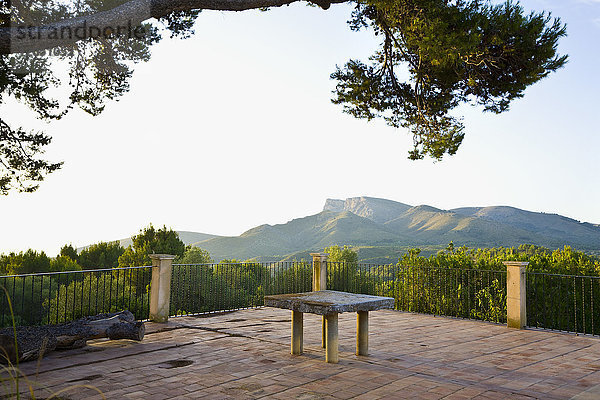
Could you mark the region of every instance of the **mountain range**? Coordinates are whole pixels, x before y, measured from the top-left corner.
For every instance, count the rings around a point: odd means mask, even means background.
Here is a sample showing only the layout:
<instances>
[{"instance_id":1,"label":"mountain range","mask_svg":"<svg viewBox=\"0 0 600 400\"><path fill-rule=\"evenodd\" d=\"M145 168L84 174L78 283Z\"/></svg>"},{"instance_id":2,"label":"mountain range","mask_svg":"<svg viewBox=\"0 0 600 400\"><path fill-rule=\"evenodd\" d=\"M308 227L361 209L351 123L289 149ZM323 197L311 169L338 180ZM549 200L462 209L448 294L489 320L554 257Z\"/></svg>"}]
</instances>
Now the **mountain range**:
<instances>
[{"instance_id":1,"label":"mountain range","mask_svg":"<svg viewBox=\"0 0 600 400\"><path fill-rule=\"evenodd\" d=\"M414 206L385 199L366 197L342 199L327 199L321 213L291 220L284 224L257 226L238 236L228 237L211 235L205 239L193 241L192 231L180 236L184 242L206 249L215 260L230 259L273 261L308 258L308 253L321 250L331 245L349 245L356 249L362 262L395 262L400 255L410 247L419 247L433 252L445 247L452 241L455 246L483 247L516 246L523 244L535 244L555 249L566 245L595 254L600 254L600 226L555 214L538 213L507 206L467 207L445 210L425 205Z\"/></svg>"},{"instance_id":2,"label":"mountain range","mask_svg":"<svg viewBox=\"0 0 600 400\"><path fill-rule=\"evenodd\" d=\"M309 259L309 253L322 250L326 247L334 245L348 245L357 251L361 262L383 263L396 262L399 256L411 248L420 247L424 254L430 254L444 248L452 241L455 246L482 247L510 247L522 244L533 244L555 249L568 245L591 254L600 255L600 225L582 222L556 214L533 212L507 206L467 207L445 210L426 205L413 206L390 200L368 197L354 197L346 199L327 199L322 211L316 214L292 220L283 224L257 226L238 236L222 236L178 230L179 238L187 245L193 245L208 251L215 260L229 259L266 261L279 261ZM133 242L130 238L119 240L122 246L127 247Z\"/></svg>"}]
</instances>

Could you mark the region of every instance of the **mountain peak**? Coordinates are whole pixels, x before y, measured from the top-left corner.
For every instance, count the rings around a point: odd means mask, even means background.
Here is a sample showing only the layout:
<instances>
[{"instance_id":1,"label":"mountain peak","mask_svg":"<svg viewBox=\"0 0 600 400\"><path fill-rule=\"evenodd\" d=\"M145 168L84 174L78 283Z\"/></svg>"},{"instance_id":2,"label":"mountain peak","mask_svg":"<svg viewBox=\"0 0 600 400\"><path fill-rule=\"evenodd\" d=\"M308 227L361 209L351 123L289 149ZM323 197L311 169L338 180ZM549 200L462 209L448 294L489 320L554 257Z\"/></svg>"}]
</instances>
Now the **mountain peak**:
<instances>
[{"instance_id":1,"label":"mountain peak","mask_svg":"<svg viewBox=\"0 0 600 400\"><path fill-rule=\"evenodd\" d=\"M398 217L412 206L391 200L362 196L360 197L354 197L343 200L337 199L327 199L323 210L338 212L348 211L354 214L371 220L378 223L384 223Z\"/></svg>"},{"instance_id":2,"label":"mountain peak","mask_svg":"<svg viewBox=\"0 0 600 400\"><path fill-rule=\"evenodd\" d=\"M344 200L336 199L326 199L325 206L324 204L323 211L327 211L340 212L344 211L344 206L345 202Z\"/></svg>"}]
</instances>

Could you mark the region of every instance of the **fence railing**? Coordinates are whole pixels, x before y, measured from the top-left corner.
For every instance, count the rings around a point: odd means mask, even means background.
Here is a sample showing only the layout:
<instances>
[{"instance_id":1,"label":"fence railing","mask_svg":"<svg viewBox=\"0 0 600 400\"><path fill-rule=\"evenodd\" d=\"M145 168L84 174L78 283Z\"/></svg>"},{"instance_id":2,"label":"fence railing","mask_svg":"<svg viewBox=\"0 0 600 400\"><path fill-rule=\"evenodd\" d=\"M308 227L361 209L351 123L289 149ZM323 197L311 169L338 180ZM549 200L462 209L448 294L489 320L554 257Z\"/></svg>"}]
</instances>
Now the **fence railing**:
<instances>
[{"instance_id":1,"label":"fence railing","mask_svg":"<svg viewBox=\"0 0 600 400\"><path fill-rule=\"evenodd\" d=\"M312 291L313 287L313 267L321 268L323 263L306 262L190 264L171 265L172 255L152 266L34 274L10 276L0 276L0 283L12 301L13 313L9 310L6 294L0 290L0 327L10 326L13 320L20 325L58 324L85 316L128 309L141 321L152 315L152 298L164 299L166 307L154 305L157 310L167 309L164 317L208 313L263 306L265 295ZM326 262L327 289L393 297L397 310L474 319L511 324L512 312L519 308L524 326L596 335L600 334L600 277L526 272L525 263L512 263L511 272L497 270ZM156 292L161 285L152 288L153 271L158 272L162 268L170 269L169 295L160 297ZM513 287L526 287L523 295Z\"/></svg>"},{"instance_id":2,"label":"fence railing","mask_svg":"<svg viewBox=\"0 0 600 400\"><path fill-rule=\"evenodd\" d=\"M0 288L5 288L6 292L0 289L0 327L11 326L14 318L16 325L31 325L58 324L86 316L128 309L135 315L136 319L147 319L149 307L148 291L151 275L151 267L134 267L130 268L119 268L32 274L8 276L0 276ZM13 312L11 315L7 294L11 300Z\"/></svg>"},{"instance_id":3,"label":"fence railing","mask_svg":"<svg viewBox=\"0 0 600 400\"><path fill-rule=\"evenodd\" d=\"M312 271L312 262L290 262L262 263L244 262L242 263L196 264L173 264L171 286L170 315L174 316L207 313L219 311L227 311L245 308L262 306L264 302L264 295L304 292L311 290Z\"/></svg>"},{"instance_id":4,"label":"fence railing","mask_svg":"<svg viewBox=\"0 0 600 400\"><path fill-rule=\"evenodd\" d=\"M526 272L527 286L527 325L531 327L595 335L600 335L600 316L598 312L600 308L600 277L592 276L580 276L544 273Z\"/></svg>"},{"instance_id":5,"label":"fence railing","mask_svg":"<svg viewBox=\"0 0 600 400\"><path fill-rule=\"evenodd\" d=\"M391 297L395 298L395 306L396 310L483 320L505 324L507 318L506 303L506 271L500 271L476 269L442 268L417 266L354 264L328 262L328 289Z\"/></svg>"}]
</instances>

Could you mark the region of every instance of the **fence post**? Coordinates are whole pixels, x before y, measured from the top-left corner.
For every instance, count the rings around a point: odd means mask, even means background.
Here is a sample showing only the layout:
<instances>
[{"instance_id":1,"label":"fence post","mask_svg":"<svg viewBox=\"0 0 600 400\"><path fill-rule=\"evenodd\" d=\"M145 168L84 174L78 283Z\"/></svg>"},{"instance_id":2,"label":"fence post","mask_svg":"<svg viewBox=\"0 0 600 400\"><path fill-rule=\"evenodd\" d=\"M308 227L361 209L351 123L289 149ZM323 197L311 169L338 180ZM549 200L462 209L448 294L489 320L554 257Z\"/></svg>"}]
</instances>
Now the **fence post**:
<instances>
[{"instance_id":1,"label":"fence post","mask_svg":"<svg viewBox=\"0 0 600 400\"><path fill-rule=\"evenodd\" d=\"M525 269L529 262L520 262L508 261L503 263L507 268L507 327L512 328L522 329L527 325L526 312L526 278Z\"/></svg>"},{"instance_id":2,"label":"fence post","mask_svg":"<svg viewBox=\"0 0 600 400\"><path fill-rule=\"evenodd\" d=\"M149 254L152 261L152 275L150 295L150 312L149 319L154 322L167 322L169 317L170 295L172 268L172 263L175 256L164 254Z\"/></svg>"},{"instance_id":3,"label":"fence post","mask_svg":"<svg viewBox=\"0 0 600 400\"><path fill-rule=\"evenodd\" d=\"M328 253L309 253L313 258L313 273L312 290L314 291L327 290L327 263ZM326 346L326 317L322 315L322 347L325 348Z\"/></svg>"},{"instance_id":4,"label":"fence post","mask_svg":"<svg viewBox=\"0 0 600 400\"><path fill-rule=\"evenodd\" d=\"M327 290L327 263L328 253L309 253L313 258L313 273L312 290L314 291Z\"/></svg>"}]
</instances>

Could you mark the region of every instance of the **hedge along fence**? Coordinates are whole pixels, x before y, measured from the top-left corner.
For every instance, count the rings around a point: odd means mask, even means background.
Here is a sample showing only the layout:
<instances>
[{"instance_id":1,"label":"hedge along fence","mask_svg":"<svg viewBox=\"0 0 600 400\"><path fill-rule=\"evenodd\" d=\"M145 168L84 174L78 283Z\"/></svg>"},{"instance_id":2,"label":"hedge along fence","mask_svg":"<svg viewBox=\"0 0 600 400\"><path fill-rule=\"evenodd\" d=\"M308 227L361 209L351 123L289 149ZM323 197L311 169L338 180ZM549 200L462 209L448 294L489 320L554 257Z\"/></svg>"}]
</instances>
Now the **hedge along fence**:
<instances>
[{"instance_id":1,"label":"hedge along fence","mask_svg":"<svg viewBox=\"0 0 600 400\"><path fill-rule=\"evenodd\" d=\"M177 264L173 265L170 300L170 316L190 315L262 306L264 302L264 295L304 292L311 290L312 268L312 262L285 262L269 263L241 262L239 263L200 264Z\"/></svg>"},{"instance_id":2,"label":"hedge along fence","mask_svg":"<svg viewBox=\"0 0 600 400\"><path fill-rule=\"evenodd\" d=\"M527 326L536 328L556 330L595 335L600 335L600 316L598 312L600 308L600 277L527 272L526 304L527 314Z\"/></svg>"},{"instance_id":3,"label":"hedge along fence","mask_svg":"<svg viewBox=\"0 0 600 400\"><path fill-rule=\"evenodd\" d=\"M434 267L362 264L326 262L327 289L393 297L398 310L475 319L503 323L507 322L507 271ZM174 265L170 299L170 316L195 314L262 306L264 295L310 291L315 267L321 265L314 262L201 264L191 265Z\"/></svg>"},{"instance_id":4,"label":"hedge along fence","mask_svg":"<svg viewBox=\"0 0 600 400\"><path fill-rule=\"evenodd\" d=\"M7 276L0 276L0 286L5 287L13 302L14 318L17 325L28 325L61 323L89 315L128 309L139 319L155 318L159 310L166 310L166 317L216 312L262 306L264 295L312 291L315 267L325 266L327 289L393 297L397 310L474 319L511 324L511 309L517 320L516 327L531 327L599 335L600 331L600 317L594 315L600 306L600 277L525 272L526 263L518 263L513 277L505 271L485 269L324 262L324 254L318 262L235 263L174 265L160 257L153 266ZM0 300L0 326L9 326L12 321L5 295ZM161 270L169 271L168 296L161 292L157 279ZM518 296L510 295L511 286Z\"/></svg>"},{"instance_id":5,"label":"hedge along fence","mask_svg":"<svg viewBox=\"0 0 600 400\"><path fill-rule=\"evenodd\" d=\"M10 326L14 320L17 325L34 325L57 324L77 319L82 317L128 309L139 319L147 319L149 308L149 289L151 274L151 267L120 268L4 276L0 276L0 286L7 290L0 293L0 327ZM9 296L12 302L14 315L11 315L5 292Z\"/></svg>"},{"instance_id":6,"label":"hedge along fence","mask_svg":"<svg viewBox=\"0 0 600 400\"><path fill-rule=\"evenodd\" d=\"M405 311L483 320L501 323L505 323L507 319L506 302L506 271L415 266L357 264L328 262L328 289L390 297L395 298L395 309Z\"/></svg>"}]
</instances>

